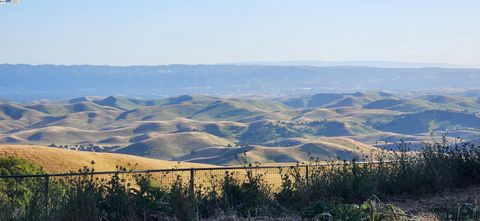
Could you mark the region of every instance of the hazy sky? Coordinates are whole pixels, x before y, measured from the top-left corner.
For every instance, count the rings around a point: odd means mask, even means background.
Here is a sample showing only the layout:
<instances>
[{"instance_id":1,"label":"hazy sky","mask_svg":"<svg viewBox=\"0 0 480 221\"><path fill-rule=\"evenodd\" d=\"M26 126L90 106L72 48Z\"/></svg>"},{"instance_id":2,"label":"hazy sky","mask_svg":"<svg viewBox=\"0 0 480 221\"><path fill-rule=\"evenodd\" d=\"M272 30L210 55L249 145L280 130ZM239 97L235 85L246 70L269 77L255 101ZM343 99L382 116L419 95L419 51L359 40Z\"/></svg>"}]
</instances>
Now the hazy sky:
<instances>
[{"instance_id":1,"label":"hazy sky","mask_svg":"<svg viewBox=\"0 0 480 221\"><path fill-rule=\"evenodd\" d=\"M311 0L175 0L165 1L159 0L22 0L17 4L0 4L0 63L107 64L123 65L138 64L207 63L260 61L315 60L342 61L349 60L378 60L447 63L468 65L480 63L480 0L474 0Z\"/></svg>"}]
</instances>

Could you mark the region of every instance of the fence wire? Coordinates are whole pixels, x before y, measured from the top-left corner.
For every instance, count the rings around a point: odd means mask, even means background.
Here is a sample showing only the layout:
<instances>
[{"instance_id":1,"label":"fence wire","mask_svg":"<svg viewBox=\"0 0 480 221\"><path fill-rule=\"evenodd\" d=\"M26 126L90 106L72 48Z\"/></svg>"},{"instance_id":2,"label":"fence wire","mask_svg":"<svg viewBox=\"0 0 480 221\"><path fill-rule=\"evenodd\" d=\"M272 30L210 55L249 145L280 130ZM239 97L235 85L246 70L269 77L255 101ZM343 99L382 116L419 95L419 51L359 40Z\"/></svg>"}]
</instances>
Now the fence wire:
<instances>
[{"instance_id":1,"label":"fence wire","mask_svg":"<svg viewBox=\"0 0 480 221\"><path fill-rule=\"evenodd\" d=\"M58 219L58 217L51 217L50 214L57 214L65 200L69 198L67 194L74 192L67 188L85 187L84 183L96 185L111 186L114 178L120 179L121 183L126 183L129 188L137 189L135 185L137 177L145 177L156 186L167 190L176 184L181 185L192 195L202 192L208 192L215 188L219 190L218 186L227 177L240 183L249 181L248 179L259 179L274 193L280 190L285 174L294 174L298 176L289 176L288 179L302 179L299 181L308 183L314 174L318 175L335 165L329 164L308 165L303 164L292 166L268 166L234 167L193 168L131 171L125 170L101 172L87 171L77 173L55 174L17 175L0 176L0 220L16 220L15 217L22 217L22 220L28 220L51 219ZM16 202L1 202L2 199L12 199L12 196L22 195L23 193L28 194L25 198L33 199L26 204L20 201ZM12 211L18 211L18 214L5 214L9 206L13 208L22 208ZM374 166L371 161L368 166Z\"/></svg>"}]
</instances>

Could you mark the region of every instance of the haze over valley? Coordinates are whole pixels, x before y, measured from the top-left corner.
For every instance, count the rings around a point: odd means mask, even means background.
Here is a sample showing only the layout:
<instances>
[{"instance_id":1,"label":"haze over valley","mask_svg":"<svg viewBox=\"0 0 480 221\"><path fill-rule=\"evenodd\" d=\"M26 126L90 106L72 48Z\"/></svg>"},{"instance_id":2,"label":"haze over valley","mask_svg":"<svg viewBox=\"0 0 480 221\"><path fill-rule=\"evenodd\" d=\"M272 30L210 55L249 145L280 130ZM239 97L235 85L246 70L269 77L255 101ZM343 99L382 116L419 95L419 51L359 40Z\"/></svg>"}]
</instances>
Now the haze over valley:
<instances>
[{"instance_id":1,"label":"haze over valley","mask_svg":"<svg viewBox=\"0 0 480 221\"><path fill-rule=\"evenodd\" d=\"M352 93L360 91L379 91L399 93L427 93L435 92L439 94L447 93L451 94L455 93L476 96L480 95L477 90L480 84L480 69L424 67L410 68L393 68L350 66L330 66L326 67L308 66L244 65L172 65L150 66L103 66L81 65L68 66L62 65L11 65L5 64L0 66L0 98L21 102L45 99L59 100L85 96L101 96L122 95L128 97L149 99L162 98L190 94L197 94L240 97L245 96L267 96L272 97L298 95L310 95L327 92L342 93Z\"/></svg>"}]
</instances>

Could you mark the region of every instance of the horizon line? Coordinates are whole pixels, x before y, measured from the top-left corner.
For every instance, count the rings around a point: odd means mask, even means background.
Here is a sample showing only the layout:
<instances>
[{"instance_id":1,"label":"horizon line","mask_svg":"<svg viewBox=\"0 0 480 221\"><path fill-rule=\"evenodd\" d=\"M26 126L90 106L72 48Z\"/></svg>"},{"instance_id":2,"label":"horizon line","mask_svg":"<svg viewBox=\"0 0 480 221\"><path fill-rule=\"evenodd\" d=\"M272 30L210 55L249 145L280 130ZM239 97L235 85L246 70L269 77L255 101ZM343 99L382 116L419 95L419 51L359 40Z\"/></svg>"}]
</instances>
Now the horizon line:
<instances>
[{"instance_id":1,"label":"horizon line","mask_svg":"<svg viewBox=\"0 0 480 221\"><path fill-rule=\"evenodd\" d=\"M0 65L18 65L41 66L94 66L117 67L137 67L144 66L144 67L185 65L183 66L213 66L217 65L236 66L291 66L330 67L360 67L383 68L443 68L480 69L480 64L477 65L473 64L466 65L462 64L438 63L432 62L407 62L401 61L379 60L347 60L343 61L321 60L276 60L272 61L257 61L235 62L209 63L180 63L136 64L98 64L76 63L8 63L0 63Z\"/></svg>"}]
</instances>

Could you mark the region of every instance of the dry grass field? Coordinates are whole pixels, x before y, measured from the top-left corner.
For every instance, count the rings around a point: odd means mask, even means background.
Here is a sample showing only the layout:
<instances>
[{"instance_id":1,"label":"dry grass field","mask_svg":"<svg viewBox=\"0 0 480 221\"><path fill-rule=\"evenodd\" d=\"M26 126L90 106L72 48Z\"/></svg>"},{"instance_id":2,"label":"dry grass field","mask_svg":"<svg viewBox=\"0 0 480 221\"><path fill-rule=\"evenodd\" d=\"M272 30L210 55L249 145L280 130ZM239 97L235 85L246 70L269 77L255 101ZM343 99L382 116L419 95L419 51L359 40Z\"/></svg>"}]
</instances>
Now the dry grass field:
<instances>
[{"instance_id":1,"label":"dry grass field","mask_svg":"<svg viewBox=\"0 0 480 221\"><path fill-rule=\"evenodd\" d=\"M211 165L182 162L166 161L128 155L122 154L85 152L38 146L18 145L0 145L0 157L9 156L13 156L26 159L42 167L47 173L59 173L63 172L76 171L86 166L90 166L93 160L95 163L95 171L111 171L115 170L117 165L124 166L137 164L138 165L134 168L139 170L152 169L190 168L195 167L215 167Z\"/></svg>"},{"instance_id":2,"label":"dry grass field","mask_svg":"<svg viewBox=\"0 0 480 221\"><path fill-rule=\"evenodd\" d=\"M206 164L183 162L160 160L123 154L86 152L40 146L18 145L0 145L0 158L11 156L26 159L39 166L41 166L46 173L65 173L78 170L86 166L90 167L93 160L95 171L115 171L117 166L130 167L127 165L136 165L133 169L138 170L188 168L218 168L217 166ZM238 180L245 180L247 173L247 169L238 169L218 170L205 170L195 171L195 184L205 187L210 186L214 183L218 183L223 179L227 172ZM155 172L151 173L151 178L158 184L169 186L179 177L187 184L190 179L190 170L185 171L163 172ZM266 182L274 188L279 187L281 183L280 169L276 168L265 169L261 168L251 170L254 175L261 175ZM297 165L292 163L272 163L261 166L292 166ZM111 175L94 175L103 178L107 178ZM240 167L243 165L236 165L235 167Z\"/></svg>"}]
</instances>

